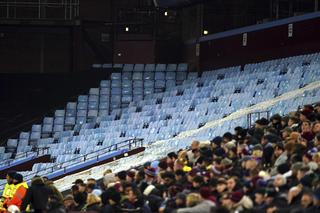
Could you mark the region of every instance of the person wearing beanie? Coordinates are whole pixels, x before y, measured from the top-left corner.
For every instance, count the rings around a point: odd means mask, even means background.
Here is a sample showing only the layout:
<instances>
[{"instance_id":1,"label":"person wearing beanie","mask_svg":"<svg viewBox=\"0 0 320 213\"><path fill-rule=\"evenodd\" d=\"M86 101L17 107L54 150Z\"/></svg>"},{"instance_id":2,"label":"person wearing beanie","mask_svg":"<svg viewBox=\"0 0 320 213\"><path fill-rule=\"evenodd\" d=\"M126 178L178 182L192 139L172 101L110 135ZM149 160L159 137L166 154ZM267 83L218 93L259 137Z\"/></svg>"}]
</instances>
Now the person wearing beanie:
<instances>
[{"instance_id":1,"label":"person wearing beanie","mask_svg":"<svg viewBox=\"0 0 320 213\"><path fill-rule=\"evenodd\" d=\"M9 202L8 206L13 205L17 206L20 210L22 202L22 201L26 194L28 187L27 183L23 181L23 177L21 174L17 173L16 173L13 178L13 182L15 185L15 189L16 189L14 194L12 198Z\"/></svg>"},{"instance_id":2,"label":"person wearing beanie","mask_svg":"<svg viewBox=\"0 0 320 213\"><path fill-rule=\"evenodd\" d=\"M156 170L153 168L148 168L150 169L146 169L145 172L145 177L144 181L149 185L154 183L156 180L156 175L157 177Z\"/></svg>"},{"instance_id":3,"label":"person wearing beanie","mask_svg":"<svg viewBox=\"0 0 320 213\"><path fill-rule=\"evenodd\" d=\"M120 204L121 198L121 194L113 187L111 187L106 190L106 191L102 193L101 197L102 205L101 213L116 213L121 212L121 208Z\"/></svg>"},{"instance_id":4,"label":"person wearing beanie","mask_svg":"<svg viewBox=\"0 0 320 213\"><path fill-rule=\"evenodd\" d=\"M216 206L215 203L210 200L205 199L204 200L202 196L197 193L190 193L187 197L187 208L182 208L177 210L177 213L211 213L212 211L215 207Z\"/></svg>"},{"instance_id":5,"label":"person wearing beanie","mask_svg":"<svg viewBox=\"0 0 320 213\"><path fill-rule=\"evenodd\" d=\"M7 183L5 185L4 189L0 203L0 208L7 208L10 200L13 196L15 191L16 186L15 185L13 182L14 175L17 173L15 171L11 171L7 173L6 177Z\"/></svg>"},{"instance_id":6,"label":"person wearing beanie","mask_svg":"<svg viewBox=\"0 0 320 213\"><path fill-rule=\"evenodd\" d=\"M135 170L131 170L127 172L126 177L126 181L130 183L133 183L135 179L136 174Z\"/></svg>"},{"instance_id":7,"label":"person wearing beanie","mask_svg":"<svg viewBox=\"0 0 320 213\"><path fill-rule=\"evenodd\" d=\"M247 210L251 210L253 207L253 202L248 196L244 195L242 191L239 190L231 193L225 198L222 201L222 206L223 206L229 209L230 212L242 212Z\"/></svg>"}]
</instances>

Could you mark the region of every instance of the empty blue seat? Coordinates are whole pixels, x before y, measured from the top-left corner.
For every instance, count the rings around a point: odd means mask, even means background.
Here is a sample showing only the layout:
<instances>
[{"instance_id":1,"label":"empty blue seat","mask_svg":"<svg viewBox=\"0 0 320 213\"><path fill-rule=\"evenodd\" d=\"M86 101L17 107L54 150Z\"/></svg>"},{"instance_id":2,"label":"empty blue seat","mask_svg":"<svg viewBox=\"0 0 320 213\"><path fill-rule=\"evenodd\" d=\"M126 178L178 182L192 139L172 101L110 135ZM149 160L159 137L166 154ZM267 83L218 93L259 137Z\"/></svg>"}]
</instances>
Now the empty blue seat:
<instances>
[{"instance_id":1,"label":"empty blue seat","mask_svg":"<svg viewBox=\"0 0 320 213\"><path fill-rule=\"evenodd\" d=\"M132 72L123 72L122 75L122 80L132 80Z\"/></svg>"},{"instance_id":2,"label":"empty blue seat","mask_svg":"<svg viewBox=\"0 0 320 213\"><path fill-rule=\"evenodd\" d=\"M44 117L43 122L43 124L52 124L53 122L53 118L51 117Z\"/></svg>"},{"instance_id":3,"label":"empty blue seat","mask_svg":"<svg viewBox=\"0 0 320 213\"><path fill-rule=\"evenodd\" d=\"M77 103L75 102L68 102L66 106L66 109L76 109Z\"/></svg>"},{"instance_id":4,"label":"empty blue seat","mask_svg":"<svg viewBox=\"0 0 320 213\"><path fill-rule=\"evenodd\" d=\"M30 136L30 133L28 132L21 132L19 136L20 139L27 139L28 140Z\"/></svg>"},{"instance_id":5,"label":"empty blue seat","mask_svg":"<svg viewBox=\"0 0 320 213\"><path fill-rule=\"evenodd\" d=\"M169 72L173 72L177 71L177 64L168 64L167 67L166 71Z\"/></svg>"},{"instance_id":6,"label":"empty blue seat","mask_svg":"<svg viewBox=\"0 0 320 213\"><path fill-rule=\"evenodd\" d=\"M176 84L174 80L167 80L166 83L166 88L171 88L176 86Z\"/></svg>"},{"instance_id":7,"label":"empty blue seat","mask_svg":"<svg viewBox=\"0 0 320 213\"><path fill-rule=\"evenodd\" d=\"M143 93L143 88L134 88L133 90L133 94L136 95L142 95Z\"/></svg>"},{"instance_id":8,"label":"empty blue seat","mask_svg":"<svg viewBox=\"0 0 320 213\"><path fill-rule=\"evenodd\" d=\"M143 81L141 80L134 80L133 83L133 88L142 88L143 86Z\"/></svg>"},{"instance_id":9,"label":"empty blue seat","mask_svg":"<svg viewBox=\"0 0 320 213\"><path fill-rule=\"evenodd\" d=\"M155 76L154 72L145 72L143 78L145 80L154 80Z\"/></svg>"},{"instance_id":10,"label":"empty blue seat","mask_svg":"<svg viewBox=\"0 0 320 213\"><path fill-rule=\"evenodd\" d=\"M77 106L77 109L80 110L86 110L88 107L88 103L86 102L79 102Z\"/></svg>"},{"instance_id":11,"label":"empty blue seat","mask_svg":"<svg viewBox=\"0 0 320 213\"><path fill-rule=\"evenodd\" d=\"M165 80L165 72L156 72L155 75L155 80Z\"/></svg>"},{"instance_id":12,"label":"empty blue seat","mask_svg":"<svg viewBox=\"0 0 320 213\"><path fill-rule=\"evenodd\" d=\"M180 63L177 68L177 71L180 72L184 72L188 71L188 64L186 63Z\"/></svg>"},{"instance_id":13,"label":"empty blue seat","mask_svg":"<svg viewBox=\"0 0 320 213\"><path fill-rule=\"evenodd\" d=\"M65 121L65 125L75 125L76 119L75 117L66 117Z\"/></svg>"},{"instance_id":14,"label":"empty blue seat","mask_svg":"<svg viewBox=\"0 0 320 213\"><path fill-rule=\"evenodd\" d=\"M100 96L99 101L100 102L109 102L110 98L110 95L103 95L105 96Z\"/></svg>"},{"instance_id":15,"label":"empty blue seat","mask_svg":"<svg viewBox=\"0 0 320 213\"><path fill-rule=\"evenodd\" d=\"M157 72L161 72L166 71L166 64L157 64L155 70Z\"/></svg>"},{"instance_id":16,"label":"empty blue seat","mask_svg":"<svg viewBox=\"0 0 320 213\"><path fill-rule=\"evenodd\" d=\"M88 96L86 95L81 95L79 96L78 97L78 102L87 102L88 100Z\"/></svg>"},{"instance_id":17,"label":"empty blue seat","mask_svg":"<svg viewBox=\"0 0 320 213\"><path fill-rule=\"evenodd\" d=\"M187 73L185 72L177 72L176 75L176 80L179 81L183 81L187 79Z\"/></svg>"},{"instance_id":18,"label":"empty blue seat","mask_svg":"<svg viewBox=\"0 0 320 213\"><path fill-rule=\"evenodd\" d=\"M51 133L53 129L53 125L51 124L44 124L42 128L42 133Z\"/></svg>"},{"instance_id":19,"label":"empty blue seat","mask_svg":"<svg viewBox=\"0 0 320 213\"><path fill-rule=\"evenodd\" d=\"M155 83L155 88L165 88L166 84L165 80L156 80Z\"/></svg>"},{"instance_id":20,"label":"empty blue seat","mask_svg":"<svg viewBox=\"0 0 320 213\"><path fill-rule=\"evenodd\" d=\"M149 95L153 93L154 93L154 88L145 88L144 91L144 95Z\"/></svg>"},{"instance_id":21,"label":"empty blue seat","mask_svg":"<svg viewBox=\"0 0 320 213\"><path fill-rule=\"evenodd\" d=\"M87 113L87 110L78 110L77 113L77 117L86 117Z\"/></svg>"},{"instance_id":22,"label":"empty blue seat","mask_svg":"<svg viewBox=\"0 0 320 213\"><path fill-rule=\"evenodd\" d=\"M86 116L82 116L84 117L77 117L76 122L76 124L82 124L86 123Z\"/></svg>"},{"instance_id":23,"label":"empty blue seat","mask_svg":"<svg viewBox=\"0 0 320 213\"><path fill-rule=\"evenodd\" d=\"M120 88L112 88L111 93L112 96L111 97L115 95L121 95L121 93L122 89Z\"/></svg>"},{"instance_id":24,"label":"empty blue seat","mask_svg":"<svg viewBox=\"0 0 320 213\"><path fill-rule=\"evenodd\" d=\"M176 78L176 73L174 72L167 72L166 75L166 80L175 80Z\"/></svg>"},{"instance_id":25,"label":"empty blue seat","mask_svg":"<svg viewBox=\"0 0 320 213\"><path fill-rule=\"evenodd\" d=\"M88 118L97 117L98 115L98 110L96 110L92 109L88 111L88 117L87 115Z\"/></svg>"},{"instance_id":26,"label":"empty blue seat","mask_svg":"<svg viewBox=\"0 0 320 213\"><path fill-rule=\"evenodd\" d=\"M155 64L146 64L145 67L144 71L147 72L154 72L155 70Z\"/></svg>"},{"instance_id":27,"label":"empty blue seat","mask_svg":"<svg viewBox=\"0 0 320 213\"><path fill-rule=\"evenodd\" d=\"M109 102L114 103L120 103L121 101L121 95L115 95L111 97L111 101Z\"/></svg>"},{"instance_id":28,"label":"empty blue seat","mask_svg":"<svg viewBox=\"0 0 320 213\"><path fill-rule=\"evenodd\" d=\"M109 95L110 93L110 88L101 88L100 91L100 96L103 95Z\"/></svg>"},{"instance_id":29,"label":"empty blue seat","mask_svg":"<svg viewBox=\"0 0 320 213\"><path fill-rule=\"evenodd\" d=\"M134 72L143 72L144 70L144 64L135 64L134 68Z\"/></svg>"},{"instance_id":30,"label":"empty blue seat","mask_svg":"<svg viewBox=\"0 0 320 213\"><path fill-rule=\"evenodd\" d=\"M124 95L122 98L122 102L125 103L130 103L132 100L132 96L130 95Z\"/></svg>"},{"instance_id":31,"label":"empty blue seat","mask_svg":"<svg viewBox=\"0 0 320 213\"><path fill-rule=\"evenodd\" d=\"M112 90L114 88L122 87L121 86L121 80L112 80L111 85Z\"/></svg>"},{"instance_id":32,"label":"empty blue seat","mask_svg":"<svg viewBox=\"0 0 320 213\"><path fill-rule=\"evenodd\" d=\"M109 109L109 102L100 102L99 107L99 109Z\"/></svg>"},{"instance_id":33,"label":"empty blue seat","mask_svg":"<svg viewBox=\"0 0 320 213\"><path fill-rule=\"evenodd\" d=\"M91 102L98 102L99 100L99 96L95 95L90 95L88 101Z\"/></svg>"},{"instance_id":34,"label":"empty blue seat","mask_svg":"<svg viewBox=\"0 0 320 213\"><path fill-rule=\"evenodd\" d=\"M60 132L64 130L64 125L59 124L55 124L53 127L53 132Z\"/></svg>"},{"instance_id":35,"label":"empty blue seat","mask_svg":"<svg viewBox=\"0 0 320 213\"><path fill-rule=\"evenodd\" d=\"M122 90L122 94L125 95L131 95L132 93L132 88L123 88Z\"/></svg>"},{"instance_id":36,"label":"empty blue seat","mask_svg":"<svg viewBox=\"0 0 320 213\"><path fill-rule=\"evenodd\" d=\"M132 85L132 81L130 80L123 80L122 83L122 88L126 88L130 87L131 89Z\"/></svg>"},{"instance_id":37,"label":"empty blue seat","mask_svg":"<svg viewBox=\"0 0 320 213\"><path fill-rule=\"evenodd\" d=\"M143 78L143 73L141 72L134 72L132 76L132 79L135 80L142 80Z\"/></svg>"},{"instance_id":38,"label":"empty blue seat","mask_svg":"<svg viewBox=\"0 0 320 213\"><path fill-rule=\"evenodd\" d=\"M133 101L139 102L139 101L143 100L143 95L142 94L140 95L134 95L133 97Z\"/></svg>"},{"instance_id":39,"label":"empty blue seat","mask_svg":"<svg viewBox=\"0 0 320 213\"><path fill-rule=\"evenodd\" d=\"M67 109L66 112L66 117L76 116L74 115L76 115L76 111L78 110L75 109Z\"/></svg>"},{"instance_id":40,"label":"empty blue seat","mask_svg":"<svg viewBox=\"0 0 320 213\"><path fill-rule=\"evenodd\" d=\"M64 117L56 117L54 120L54 124L64 124Z\"/></svg>"},{"instance_id":41,"label":"empty blue seat","mask_svg":"<svg viewBox=\"0 0 320 213\"><path fill-rule=\"evenodd\" d=\"M121 80L121 73L112 73L111 76L111 81L117 80Z\"/></svg>"},{"instance_id":42,"label":"empty blue seat","mask_svg":"<svg viewBox=\"0 0 320 213\"><path fill-rule=\"evenodd\" d=\"M8 139L7 143L7 147L17 147L18 143L18 140L16 139Z\"/></svg>"},{"instance_id":43,"label":"empty blue seat","mask_svg":"<svg viewBox=\"0 0 320 213\"><path fill-rule=\"evenodd\" d=\"M102 80L100 83L100 87L103 88L110 88L111 84L112 83L108 80Z\"/></svg>"},{"instance_id":44,"label":"empty blue seat","mask_svg":"<svg viewBox=\"0 0 320 213\"><path fill-rule=\"evenodd\" d=\"M93 109L98 109L98 105L99 105L97 101L92 101L94 102L89 102L88 108L90 109L88 110Z\"/></svg>"},{"instance_id":45,"label":"empty blue seat","mask_svg":"<svg viewBox=\"0 0 320 213\"><path fill-rule=\"evenodd\" d=\"M33 141L41 138L41 132L31 132L30 139L30 140L34 140Z\"/></svg>"},{"instance_id":46,"label":"empty blue seat","mask_svg":"<svg viewBox=\"0 0 320 213\"><path fill-rule=\"evenodd\" d=\"M89 95L99 95L99 88L90 88L89 93Z\"/></svg>"},{"instance_id":47,"label":"empty blue seat","mask_svg":"<svg viewBox=\"0 0 320 213\"><path fill-rule=\"evenodd\" d=\"M98 116L103 117L103 116L107 116L109 112L109 109L105 109L107 110L99 110L98 115Z\"/></svg>"},{"instance_id":48,"label":"empty blue seat","mask_svg":"<svg viewBox=\"0 0 320 213\"><path fill-rule=\"evenodd\" d=\"M56 110L55 113L55 117L64 117L65 115L65 110Z\"/></svg>"},{"instance_id":49,"label":"empty blue seat","mask_svg":"<svg viewBox=\"0 0 320 213\"><path fill-rule=\"evenodd\" d=\"M144 83L144 88L154 88L155 82L156 81L150 80L146 80Z\"/></svg>"},{"instance_id":50,"label":"empty blue seat","mask_svg":"<svg viewBox=\"0 0 320 213\"><path fill-rule=\"evenodd\" d=\"M32 126L32 132L41 132L41 125L37 124L33 125Z\"/></svg>"},{"instance_id":51,"label":"empty blue seat","mask_svg":"<svg viewBox=\"0 0 320 213\"><path fill-rule=\"evenodd\" d=\"M134 64L124 64L123 68L123 72L132 72L134 68Z\"/></svg>"}]
</instances>

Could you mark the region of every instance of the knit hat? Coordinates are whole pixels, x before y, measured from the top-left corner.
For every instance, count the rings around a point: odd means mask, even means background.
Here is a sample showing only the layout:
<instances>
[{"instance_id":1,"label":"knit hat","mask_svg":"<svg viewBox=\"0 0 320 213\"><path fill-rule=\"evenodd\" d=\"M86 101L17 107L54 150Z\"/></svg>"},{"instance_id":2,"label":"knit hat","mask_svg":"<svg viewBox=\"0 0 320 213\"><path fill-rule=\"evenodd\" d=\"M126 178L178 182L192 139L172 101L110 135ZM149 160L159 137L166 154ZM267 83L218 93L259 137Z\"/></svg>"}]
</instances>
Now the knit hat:
<instances>
[{"instance_id":1,"label":"knit hat","mask_svg":"<svg viewBox=\"0 0 320 213\"><path fill-rule=\"evenodd\" d=\"M215 149L214 154L215 155L219 157L224 157L225 156L225 152L223 148L219 147L220 148Z\"/></svg>"},{"instance_id":2,"label":"knit hat","mask_svg":"<svg viewBox=\"0 0 320 213\"><path fill-rule=\"evenodd\" d=\"M130 170L131 171L128 171L126 175L131 178L134 178L135 176L135 172Z\"/></svg>"},{"instance_id":3,"label":"knit hat","mask_svg":"<svg viewBox=\"0 0 320 213\"><path fill-rule=\"evenodd\" d=\"M157 171L153 168L150 168L146 170L145 173L145 174L149 176L154 177L157 175L156 172Z\"/></svg>"},{"instance_id":4,"label":"knit hat","mask_svg":"<svg viewBox=\"0 0 320 213\"><path fill-rule=\"evenodd\" d=\"M238 203L243 197L243 193L240 191L236 191L232 193L229 195L229 197L233 202Z\"/></svg>"},{"instance_id":5,"label":"knit hat","mask_svg":"<svg viewBox=\"0 0 320 213\"><path fill-rule=\"evenodd\" d=\"M215 138L211 140L211 143L217 145L215 146L220 146L222 142L222 137L218 136L219 137L215 137Z\"/></svg>"},{"instance_id":6,"label":"knit hat","mask_svg":"<svg viewBox=\"0 0 320 213\"><path fill-rule=\"evenodd\" d=\"M217 201L215 199L211 194L209 187L201 187L199 191L200 194L202 198L206 199L207 200L211 200L213 202Z\"/></svg>"}]
</instances>

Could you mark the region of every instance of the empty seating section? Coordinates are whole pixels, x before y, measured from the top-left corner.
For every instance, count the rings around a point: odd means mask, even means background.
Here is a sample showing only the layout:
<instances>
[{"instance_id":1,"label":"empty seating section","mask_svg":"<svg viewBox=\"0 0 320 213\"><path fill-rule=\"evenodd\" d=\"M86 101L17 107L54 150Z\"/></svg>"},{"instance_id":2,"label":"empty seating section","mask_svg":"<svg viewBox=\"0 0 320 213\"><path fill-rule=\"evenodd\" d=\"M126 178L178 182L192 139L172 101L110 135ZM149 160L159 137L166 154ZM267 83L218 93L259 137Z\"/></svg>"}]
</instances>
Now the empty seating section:
<instances>
[{"instance_id":1,"label":"empty seating section","mask_svg":"<svg viewBox=\"0 0 320 213\"><path fill-rule=\"evenodd\" d=\"M38 172L41 176L45 170L57 164L72 166L75 162L68 162L73 158L91 153L100 149L131 138L144 138L145 144L160 140L172 138L182 132L198 128L204 125L209 121L220 119L233 112L276 97L287 92L300 88L312 82L320 80L320 54L312 54L281 59L255 64L246 65L242 71L240 67L235 67L203 72L202 77L195 73L187 72L188 68L187 64L135 64L124 64L122 73L112 73L110 81L106 80L101 81L99 88L91 88L88 95L79 95L77 102L69 102L64 110L56 110L54 116L44 118L41 125L37 124L33 125L30 133L21 133L18 140L12 139L8 140L6 151L2 146L0 150L1 160L9 159L16 148L19 153L31 151L31 146L44 147L49 147L51 155L56 162L35 164L32 171L23 171L24 177L33 172ZM320 90L307 93L296 102L286 105L284 101L278 111L285 113L305 101L314 102L320 99ZM207 137L214 133L208 131Z\"/></svg>"}]
</instances>

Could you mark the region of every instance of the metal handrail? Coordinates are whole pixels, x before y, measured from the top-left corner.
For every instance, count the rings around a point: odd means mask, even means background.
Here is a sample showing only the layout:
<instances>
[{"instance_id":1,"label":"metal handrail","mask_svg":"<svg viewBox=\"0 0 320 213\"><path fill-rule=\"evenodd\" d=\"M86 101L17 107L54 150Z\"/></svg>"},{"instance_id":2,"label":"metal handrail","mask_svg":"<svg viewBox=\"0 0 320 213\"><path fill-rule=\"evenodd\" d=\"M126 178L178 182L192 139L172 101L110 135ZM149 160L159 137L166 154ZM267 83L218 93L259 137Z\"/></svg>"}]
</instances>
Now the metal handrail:
<instances>
[{"instance_id":1,"label":"metal handrail","mask_svg":"<svg viewBox=\"0 0 320 213\"><path fill-rule=\"evenodd\" d=\"M9 166L15 162L19 161L18 160L26 158L30 156L35 155L37 157L39 157L47 154L50 152L48 152L50 148L48 147L43 147L39 148L33 148L33 151L23 153L16 155L14 159L8 159L0 163L0 167L7 166Z\"/></svg>"},{"instance_id":2,"label":"metal handrail","mask_svg":"<svg viewBox=\"0 0 320 213\"><path fill-rule=\"evenodd\" d=\"M252 115L256 114L258 115L258 119L260 119L262 114L265 113L266 113L267 117L268 118L265 118L269 120L270 114L270 110L265 110L263 111L253 112L247 115L247 125L248 129L252 127Z\"/></svg>"},{"instance_id":3,"label":"metal handrail","mask_svg":"<svg viewBox=\"0 0 320 213\"><path fill-rule=\"evenodd\" d=\"M114 151L120 150L121 148L128 147L129 150L133 149L131 148L142 147L143 145L143 138L132 138L134 139L129 139L109 146L92 152L87 154L76 157L67 162L76 161L74 162L78 163L81 162L85 162L89 160L95 159L99 160L99 157L109 152ZM60 170L63 169L65 173L67 169L71 165L65 166L62 165L66 162L64 162L53 165L45 170L49 170L42 176L50 175L49 174L57 170ZM25 181L29 181L35 176L39 174L39 171L26 175L24 178ZM104 151L106 152L101 153L96 156L93 156L89 157L87 156L97 153L101 152ZM4 187L5 183L4 184L0 184L0 187Z\"/></svg>"}]
</instances>

